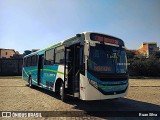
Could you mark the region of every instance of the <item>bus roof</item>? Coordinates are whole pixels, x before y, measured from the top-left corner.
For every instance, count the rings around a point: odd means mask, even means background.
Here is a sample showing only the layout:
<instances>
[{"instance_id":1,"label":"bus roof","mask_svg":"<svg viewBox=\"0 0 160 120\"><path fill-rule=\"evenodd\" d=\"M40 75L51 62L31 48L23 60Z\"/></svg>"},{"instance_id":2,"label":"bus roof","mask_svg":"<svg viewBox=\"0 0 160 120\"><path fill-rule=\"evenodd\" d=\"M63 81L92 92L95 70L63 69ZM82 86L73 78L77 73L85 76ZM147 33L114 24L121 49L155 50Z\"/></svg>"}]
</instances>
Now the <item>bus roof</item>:
<instances>
[{"instance_id":1,"label":"bus roof","mask_svg":"<svg viewBox=\"0 0 160 120\"><path fill-rule=\"evenodd\" d=\"M35 52L29 54L23 57L25 58L30 56L44 53L45 51L50 49L55 48L61 45L62 45L63 42L61 42L50 46L46 48L41 49Z\"/></svg>"},{"instance_id":2,"label":"bus roof","mask_svg":"<svg viewBox=\"0 0 160 120\"><path fill-rule=\"evenodd\" d=\"M46 48L41 49L37 51L24 56L24 58L34 55L38 55L42 54L47 50L58 47L59 46L63 45L63 43L68 41L76 37L77 37L78 34L76 34L76 36L69 38L64 41L60 42L56 44L54 44ZM82 34L80 35L84 34L84 35L93 33L98 34L100 34L108 36L113 37L117 39L121 40L121 39L111 35L98 32L83 32L79 34ZM122 39L122 41L123 41L123 40Z\"/></svg>"}]
</instances>

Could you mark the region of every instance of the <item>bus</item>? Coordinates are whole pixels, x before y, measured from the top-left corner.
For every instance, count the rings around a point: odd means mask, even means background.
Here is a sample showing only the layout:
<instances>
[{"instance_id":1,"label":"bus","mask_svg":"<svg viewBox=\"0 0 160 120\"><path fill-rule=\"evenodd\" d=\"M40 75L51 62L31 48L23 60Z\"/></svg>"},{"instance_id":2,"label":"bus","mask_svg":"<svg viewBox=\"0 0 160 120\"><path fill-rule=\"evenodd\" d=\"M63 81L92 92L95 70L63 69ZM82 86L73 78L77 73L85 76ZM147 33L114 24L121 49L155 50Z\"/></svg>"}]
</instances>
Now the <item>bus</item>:
<instances>
[{"instance_id":1,"label":"bus","mask_svg":"<svg viewBox=\"0 0 160 120\"><path fill-rule=\"evenodd\" d=\"M109 35L96 32L83 32L63 41L48 47L29 54L23 57L23 68L22 73L23 79L27 81L30 87L37 86L57 93L62 101L66 101L66 96L70 95L78 98L82 100L93 100L114 99L124 97L127 93L129 84L128 81L127 60L124 42L119 38Z\"/></svg>"}]
</instances>

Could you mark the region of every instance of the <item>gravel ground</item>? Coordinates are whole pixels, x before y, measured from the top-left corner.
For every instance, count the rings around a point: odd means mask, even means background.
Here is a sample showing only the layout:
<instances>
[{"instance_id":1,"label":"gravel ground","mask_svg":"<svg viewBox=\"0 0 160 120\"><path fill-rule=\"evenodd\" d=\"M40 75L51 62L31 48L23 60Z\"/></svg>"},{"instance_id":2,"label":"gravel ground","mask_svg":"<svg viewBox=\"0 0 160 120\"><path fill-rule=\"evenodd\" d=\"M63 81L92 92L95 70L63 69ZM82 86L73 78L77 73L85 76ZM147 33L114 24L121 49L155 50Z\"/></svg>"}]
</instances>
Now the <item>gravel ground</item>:
<instances>
[{"instance_id":1,"label":"gravel ground","mask_svg":"<svg viewBox=\"0 0 160 120\"><path fill-rule=\"evenodd\" d=\"M160 79L130 79L129 82L131 87L134 86L141 87L144 86L153 87L157 86L155 87L160 87Z\"/></svg>"},{"instance_id":2,"label":"gravel ground","mask_svg":"<svg viewBox=\"0 0 160 120\"><path fill-rule=\"evenodd\" d=\"M19 79L0 79L0 111L84 111L82 112L89 111L160 111L160 80L149 79L141 80L131 79L129 83L130 83L129 91L127 96L123 98L116 100L91 101L84 101L72 98L71 98L65 103L60 100L59 99L55 94L49 91L41 89L36 87L37 88L32 89L28 87L26 81ZM87 112L86 117L57 117L51 118L53 117L34 118L36 120L41 120L64 119L68 120L71 119L75 120L82 119L111 119L115 120L118 118L101 117L95 114L91 115L93 113L88 113ZM16 118L4 118L2 119L9 120L14 119ZM135 118L130 118L125 117L120 119L133 119ZM33 118L26 118L25 119L30 120ZM145 119L151 119L149 118L144 118ZM155 119L159 119L157 118L152 118ZM138 119L142 119L142 118L138 118ZM17 118L20 119L22 118Z\"/></svg>"}]
</instances>

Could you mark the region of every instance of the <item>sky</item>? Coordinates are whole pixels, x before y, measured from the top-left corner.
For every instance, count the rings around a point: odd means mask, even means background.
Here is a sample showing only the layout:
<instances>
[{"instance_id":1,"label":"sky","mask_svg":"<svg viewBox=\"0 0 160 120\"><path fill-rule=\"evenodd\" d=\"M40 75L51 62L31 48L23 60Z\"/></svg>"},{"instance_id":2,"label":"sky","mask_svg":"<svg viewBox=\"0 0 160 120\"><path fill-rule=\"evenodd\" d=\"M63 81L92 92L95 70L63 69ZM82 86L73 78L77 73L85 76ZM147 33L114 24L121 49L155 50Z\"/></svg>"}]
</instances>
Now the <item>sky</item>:
<instances>
[{"instance_id":1,"label":"sky","mask_svg":"<svg viewBox=\"0 0 160 120\"><path fill-rule=\"evenodd\" d=\"M108 34L115 36L124 40L125 44L128 49L136 49L140 46L142 42L157 42L160 48L160 0L0 0L0 48L13 49L22 53L26 50L39 49L44 48L74 36L75 34L84 32L89 31L98 32Z\"/></svg>"}]
</instances>

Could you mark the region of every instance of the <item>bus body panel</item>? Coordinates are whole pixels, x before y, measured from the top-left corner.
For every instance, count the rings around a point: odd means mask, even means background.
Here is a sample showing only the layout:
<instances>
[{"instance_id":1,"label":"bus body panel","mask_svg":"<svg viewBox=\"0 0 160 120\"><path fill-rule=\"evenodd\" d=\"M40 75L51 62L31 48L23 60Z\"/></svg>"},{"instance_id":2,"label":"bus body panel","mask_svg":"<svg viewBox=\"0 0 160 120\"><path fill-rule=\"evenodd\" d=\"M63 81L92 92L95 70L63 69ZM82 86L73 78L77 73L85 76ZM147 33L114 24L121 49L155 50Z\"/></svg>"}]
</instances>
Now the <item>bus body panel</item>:
<instances>
[{"instance_id":1,"label":"bus body panel","mask_svg":"<svg viewBox=\"0 0 160 120\"><path fill-rule=\"evenodd\" d=\"M41 72L41 76L40 85L41 87L46 89L55 91L54 86L56 82L57 79L59 78L63 80L64 78L64 65L53 65L51 66L44 66L43 68L43 72ZM27 83L30 75L32 78L32 84L38 86L37 77L37 73L38 71L37 66L32 66L34 67L27 67L23 68L23 79L27 81Z\"/></svg>"},{"instance_id":2,"label":"bus body panel","mask_svg":"<svg viewBox=\"0 0 160 120\"><path fill-rule=\"evenodd\" d=\"M58 67L58 65L54 65L50 66L48 65L44 65L43 70L43 80L41 81L44 81L40 84L43 86L47 89L49 90L53 90L53 86L56 79Z\"/></svg>"},{"instance_id":3,"label":"bus body panel","mask_svg":"<svg viewBox=\"0 0 160 120\"><path fill-rule=\"evenodd\" d=\"M124 93L112 95L104 95L99 91L93 87L93 86L89 84L87 87L86 98L85 100L100 100L111 99L123 97L126 95L127 95L128 87L127 89ZM91 94L92 93L94 94Z\"/></svg>"},{"instance_id":4,"label":"bus body panel","mask_svg":"<svg viewBox=\"0 0 160 120\"><path fill-rule=\"evenodd\" d=\"M57 80L60 79L63 81L64 81L64 65L58 65L58 68L56 77L56 81L54 82L54 86L53 91L55 91L55 85Z\"/></svg>"},{"instance_id":5,"label":"bus body panel","mask_svg":"<svg viewBox=\"0 0 160 120\"><path fill-rule=\"evenodd\" d=\"M38 71L37 66L30 66L32 67L27 67L23 68L23 79L27 81L28 81L30 75L32 78L32 84L37 85L37 73Z\"/></svg>"},{"instance_id":6,"label":"bus body panel","mask_svg":"<svg viewBox=\"0 0 160 120\"><path fill-rule=\"evenodd\" d=\"M89 83L88 81L87 83L87 78L82 82L80 83L83 84L84 82L84 84L88 83L87 85L88 86L84 87L83 91L81 88L80 92L80 96L81 94L80 99L85 100L100 100L111 99L123 97L127 95L128 91L128 86L125 92L120 94L110 95L106 95L102 94L99 90L95 89L95 87L93 85L89 84Z\"/></svg>"},{"instance_id":7,"label":"bus body panel","mask_svg":"<svg viewBox=\"0 0 160 120\"><path fill-rule=\"evenodd\" d=\"M80 99L85 100L86 98L86 93L87 87L89 83L86 76L85 76L81 74L80 75Z\"/></svg>"},{"instance_id":8,"label":"bus body panel","mask_svg":"<svg viewBox=\"0 0 160 120\"><path fill-rule=\"evenodd\" d=\"M57 76L56 75L56 80L59 78L63 80L64 80L64 65L58 65Z\"/></svg>"},{"instance_id":9,"label":"bus body panel","mask_svg":"<svg viewBox=\"0 0 160 120\"><path fill-rule=\"evenodd\" d=\"M81 73L80 78L80 99L85 100L99 100L112 99L126 96L128 91L128 86L129 86L127 82L126 87L127 85L125 92L121 93L122 94L109 95L105 95L102 93L96 88L92 85L90 84L89 80L85 75L84 77ZM116 86L119 87L121 86Z\"/></svg>"}]
</instances>

